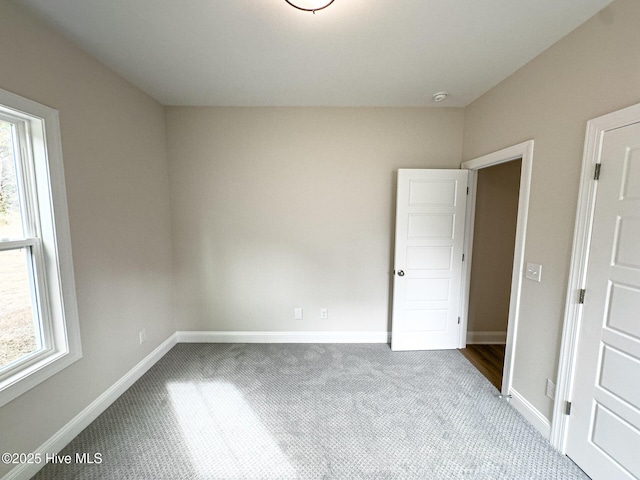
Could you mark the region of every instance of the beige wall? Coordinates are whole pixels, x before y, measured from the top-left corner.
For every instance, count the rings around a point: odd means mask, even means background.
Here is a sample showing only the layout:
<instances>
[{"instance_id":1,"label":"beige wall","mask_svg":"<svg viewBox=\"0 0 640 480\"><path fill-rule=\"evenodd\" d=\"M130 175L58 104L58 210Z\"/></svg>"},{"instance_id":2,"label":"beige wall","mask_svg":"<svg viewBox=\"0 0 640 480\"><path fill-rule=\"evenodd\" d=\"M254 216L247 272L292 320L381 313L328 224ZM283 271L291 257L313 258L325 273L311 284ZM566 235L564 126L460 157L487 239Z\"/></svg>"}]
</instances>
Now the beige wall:
<instances>
[{"instance_id":1,"label":"beige wall","mask_svg":"<svg viewBox=\"0 0 640 480\"><path fill-rule=\"evenodd\" d=\"M640 102L640 0L618 0L470 105L465 112L464 159L470 159L530 139L535 141L529 218L527 230L525 261L543 264L542 283L524 279L523 285L513 387L545 415L551 417L552 401L545 396L545 378L556 378L576 205L586 122L591 118Z\"/></svg>"},{"instance_id":2,"label":"beige wall","mask_svg":"<svg viewBox=\"0 0 640 480\"><path fill-rule=\"evenodd\" d=\"M0 49L0 87L59 109L84 359L0 409L0 451L30 453L177 329L170 315L172 270L175 274L175 312L179 312L178 329L237 330L387 330L396 168L403 167L456 168L459 162L532 138L535 146L526 260L544 264L542 284L524 280L514 387L548 417L552 403L544 395L546 377L555 379L585 124L588 119L640 101L640 1L619 0L465 109L181 108L164 108L8 1L0 1L0 39L7 48ZM305 320L293 321L292 309L305 307ZM146 327L149 341L140 347L137 332ZM329 308L329 320L318 320L319 307ZM171 158L171 184L167 175L166 154ZM174 223L171 235L169 193ZM175 265L171 269L171 238ZM0 476L10 468L0 464Z\"/></svg>"},{"instance_id":3,"label":"beige wall","mask_svg":"<svg viewBox=\"0 0 640 480\"><path fill-rule=\"evenodd\" d=\"M176 330L171 314L170 289L171 275L168 188L163 107L8 1L0 1L0 87L59 110L83 355L82 359L0 409L0 452L32 452ZM141 347L138 343L138 330L146 328L149 340ZM0 464L0 477L9 470L9 466Z\"/></svg>"},{"instance_id":4,"label":"beige wall","mask_svg":"<svg viewBox=\"0 0 640 480\"><path fill-rule=\"evenodd\" d=\"M167 107L168 152L170 160L177 323L180 330L269 331L388 331L396 171L400 167L427 167L458 168L461 158L463 109L380 108L213 108ZM293 319L293 308L304 307L303 321ZM329 320L319 320L319 308L329 308Z\"/></svg>"},{"instance_id":5,"label":"beige wall","mask_svg":"<svg viewBox=\"0 0 640 480\"><path fill-rule=\"evenodd\" d=\"M468 332L506 332L508 321L518 204L521 161L515 160L479 170L477 178L472 264L469 299Z\"/></svg>"}]
</instances>

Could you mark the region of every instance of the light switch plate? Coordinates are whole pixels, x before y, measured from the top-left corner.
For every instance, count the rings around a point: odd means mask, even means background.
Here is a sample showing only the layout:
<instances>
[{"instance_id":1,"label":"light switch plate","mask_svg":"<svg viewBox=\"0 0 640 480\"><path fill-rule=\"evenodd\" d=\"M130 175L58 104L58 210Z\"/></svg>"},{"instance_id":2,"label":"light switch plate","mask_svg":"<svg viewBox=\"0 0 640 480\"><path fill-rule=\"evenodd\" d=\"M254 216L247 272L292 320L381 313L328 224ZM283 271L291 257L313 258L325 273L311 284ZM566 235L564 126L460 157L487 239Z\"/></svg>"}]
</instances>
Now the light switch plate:
<instances>
[{"instance_id":1,"label":"light switch plate","mask_svg":"<svg viewBox=\"0 0 640 480\"><path fill-rule=\"evenodd\" d=\"M531 263L527 263L526 266L526 278L529 279L539 282L541 281L541 279L542 265L538 264Z\"/></svg>"}]
</instances>

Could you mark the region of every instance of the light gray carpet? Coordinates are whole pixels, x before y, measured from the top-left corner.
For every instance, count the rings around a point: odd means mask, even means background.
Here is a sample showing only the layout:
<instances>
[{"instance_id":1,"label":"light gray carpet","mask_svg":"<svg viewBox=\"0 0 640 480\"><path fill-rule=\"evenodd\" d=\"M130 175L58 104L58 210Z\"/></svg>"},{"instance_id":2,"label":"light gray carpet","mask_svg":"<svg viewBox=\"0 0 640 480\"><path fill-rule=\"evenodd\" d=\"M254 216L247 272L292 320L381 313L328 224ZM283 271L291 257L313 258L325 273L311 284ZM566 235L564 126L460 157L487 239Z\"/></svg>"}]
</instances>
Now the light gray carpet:
<instances>
[{"instance_id":1,"label":"light gray carpet","mask_svg":"<svg viewBox=\"0 0 640 480\"><path fill-rule=\"evenodd\" d=\"M457 351L413 352L393 352L385 345L179 344L60 453L102 453L101 465L47 465L35 478L46 479L98 478L121 479L361 479L588 479L568 458L560 455L506 402L497 398L497 390Z\"/></svg>"}]
</instances>

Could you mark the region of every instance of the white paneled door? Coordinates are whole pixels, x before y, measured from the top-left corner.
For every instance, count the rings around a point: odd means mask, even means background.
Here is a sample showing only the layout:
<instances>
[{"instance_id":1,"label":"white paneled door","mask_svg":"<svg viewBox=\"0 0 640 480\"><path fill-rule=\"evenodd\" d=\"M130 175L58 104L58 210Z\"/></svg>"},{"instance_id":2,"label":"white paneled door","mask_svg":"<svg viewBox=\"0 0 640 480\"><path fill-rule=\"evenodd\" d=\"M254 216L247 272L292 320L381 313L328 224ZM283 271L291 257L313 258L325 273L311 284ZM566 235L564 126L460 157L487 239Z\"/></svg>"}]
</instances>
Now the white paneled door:
<instances>
[{"instance_id":1,"label":"white paneled door","mask_svg":"<svg viewBox=\"0 0 640 480\"><path fill-rule=\"evenodd\" d=\"M468 170L439 170L399 169L398 174L398 186L397 191L392 331L391 350L413 350L454 349L458 347L462 284L462 262L468 174Z\"/></svg>"},{"instance_id":2,"label":"white paneled door","mask_svg":"<svg viewBox=\"0 0 640 480\"><path fill-rule=\"evenodd\" d=\"M581 327L579 337L567 441L567 454L593 479L640 479L640 123L605 132L601 154L601 172L597 188Z\"/></svg>"}]
</instances>

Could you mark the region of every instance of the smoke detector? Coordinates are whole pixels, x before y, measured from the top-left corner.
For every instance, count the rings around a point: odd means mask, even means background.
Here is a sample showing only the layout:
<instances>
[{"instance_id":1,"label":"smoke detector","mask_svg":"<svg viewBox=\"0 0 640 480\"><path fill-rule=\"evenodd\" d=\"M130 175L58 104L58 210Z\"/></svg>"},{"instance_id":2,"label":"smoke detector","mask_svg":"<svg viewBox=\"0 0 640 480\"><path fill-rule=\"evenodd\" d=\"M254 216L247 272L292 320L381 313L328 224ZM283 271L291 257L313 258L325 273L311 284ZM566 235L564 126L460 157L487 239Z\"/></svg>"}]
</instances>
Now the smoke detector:
<instances>
[{"instance_id":1,"label":"smoke detector","mask_svg":"<svg viewBox=\"0 0 640 480\"><path fill-rule=\"evenodd\" d=\"M448 97L448 93L446 92L438 92L433 95L433 100L436 102L440 102L444 100Z\"/></svg>"}]
</instances>

